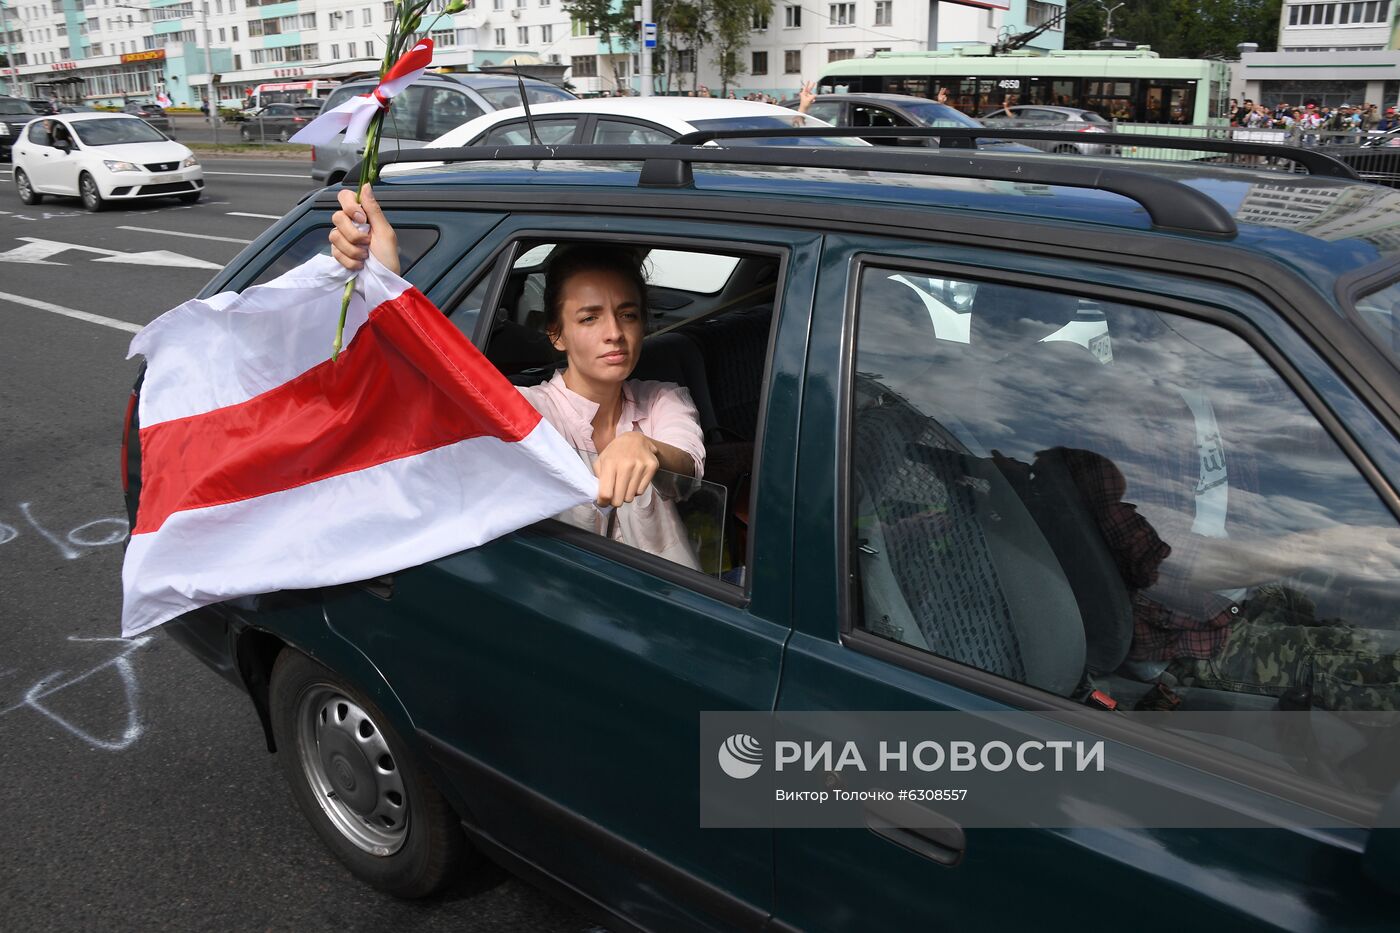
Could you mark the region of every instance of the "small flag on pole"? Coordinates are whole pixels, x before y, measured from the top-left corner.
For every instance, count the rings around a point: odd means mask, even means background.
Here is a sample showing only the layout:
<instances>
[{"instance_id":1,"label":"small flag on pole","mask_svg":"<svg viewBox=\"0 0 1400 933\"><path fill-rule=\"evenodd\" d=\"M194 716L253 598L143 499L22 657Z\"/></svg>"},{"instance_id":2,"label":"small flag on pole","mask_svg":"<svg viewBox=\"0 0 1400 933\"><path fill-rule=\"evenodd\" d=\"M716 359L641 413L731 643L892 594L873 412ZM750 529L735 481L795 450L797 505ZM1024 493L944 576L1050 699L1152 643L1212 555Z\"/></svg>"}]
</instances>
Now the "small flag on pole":
<instances>
[{"instance_id":1,"label":"small flag on pole","mask_svg":"<svg viewBox=\"0 0 1400 933\"><path fill-rule=\"evenodd\" d=\"M341 130L345 130L345 142L355 144L365 140L370 122L376 112L388 109L390 100L416 81L431 63L433 48L433 40L424 37L393 65L370 94L353 96L330 111L322 113L291 137L290 142L323 145L332 141Z\"/></svg>"}]
</instances>

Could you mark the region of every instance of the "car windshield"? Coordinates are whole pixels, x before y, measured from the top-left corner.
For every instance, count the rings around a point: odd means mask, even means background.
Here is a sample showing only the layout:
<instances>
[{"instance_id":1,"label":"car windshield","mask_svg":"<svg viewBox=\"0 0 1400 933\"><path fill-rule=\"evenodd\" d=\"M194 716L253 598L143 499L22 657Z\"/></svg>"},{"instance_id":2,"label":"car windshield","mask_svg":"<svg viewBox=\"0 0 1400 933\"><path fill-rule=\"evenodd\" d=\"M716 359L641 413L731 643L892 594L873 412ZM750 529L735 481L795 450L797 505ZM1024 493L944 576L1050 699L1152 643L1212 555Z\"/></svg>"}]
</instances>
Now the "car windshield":
<instances>
[{"instance_id":1,"label":"car windshield","mask_svg":"<svg viewBox=\"0 0 1400 933\"><path fill-rule=\"evenodd\" d=\"M926 103L911 103L901 104L902 108L921 125L936 127L962 127L975 128L983 126L981 122L949 106L932 102Z\"/></svg>"},{"instance_id":2,"label":"car windshield","mask_svg":"<svg viewBox=\"0 0 1400 933\"><path fill-rule=\"evenodd\" d=\"M156 142L165 141L167 137L141 120L120 118L116 119L75 121L72 125L79 139L84 145L93 146Z\"/></svg>"},{"instance_id":3,"label":"car windshield","mask_svg":"<svg viewBox=\"0 0 1400 933\"><path fill-rule=\"evenodd\" d=\"M686 121L697 131L708 131L723 132L727 131L824 127L829 126L825 122L800 114L787 115L758 115ZM731 140L733 145L845 146L865 146L864 141L854 137L761 137Z\"/></svg>"},{"instance_id":4,"label":"car windshield","mask_svg":"<svg viewBox=\"0 0 1400 933\"><path fill-rule=\"evenodd\" d=\"M491 104L493 108L498 110L522 106L518 85L501 85L496 87L476 88L477 92ZM575 99L573 95L563 89L548 85L526 85L526 92L530 103L545 103Z\"/></svg>"},{"instance_id":5,"label":"car windshield","mask_svg":"<svg viewBox=\"0 0 1400 933\"><path fill-rule=\"evenodd\" d=\"M0 98L0 114L9 115L33 115L37 112L26 101L15 99L4 100Z\"/></svg>"},{"instance_id":6,"label":"car windshield","mask_svg":"<svg viewBox=\"0 0 1400 933\"><path fill-rule=\"evenodd\" d=\"M319 114L321 108L317 106L299 106L295 108L295 115L303 117L314 117Z\"/></svg>"}]
</instances>

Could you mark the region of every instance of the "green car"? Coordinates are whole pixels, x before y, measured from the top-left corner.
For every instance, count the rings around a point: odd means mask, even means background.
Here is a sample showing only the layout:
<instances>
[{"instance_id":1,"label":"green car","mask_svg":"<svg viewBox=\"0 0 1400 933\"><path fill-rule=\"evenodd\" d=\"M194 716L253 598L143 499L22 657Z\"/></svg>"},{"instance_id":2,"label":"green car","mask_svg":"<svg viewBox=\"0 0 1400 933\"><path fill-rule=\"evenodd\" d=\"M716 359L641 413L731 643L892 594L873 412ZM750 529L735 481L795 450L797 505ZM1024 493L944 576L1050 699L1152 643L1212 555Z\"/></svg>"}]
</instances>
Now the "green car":
<instances>
[{"instance_id":1,"label":"green car","mask_svg":"<svg viewBox=\"0 0 1400 933\"><path fill-rule=\"evenodd\" d=\"M542 331L541 268L553 250L586 240L646 251L650 316L638 376L683 384L694 397L707 444L704 492L685 519L700 558L689 567L554 519L388 578L205 607L164 627L192 653L247 694L308 822L355 876L401 897L427 896L483 856L563 895L613 930L1395 929L1400 920L1400 845L1397 826L1397 780L1357 785L1287 746L1223 748L1109 710L1389 713L1400 690L1400 586L1400 193L1363 183L1326 156L1299 154L1311 173L1182 161L1166 164L1045 153L693 145L437 151L446 166L386 173L377 196L398 232L405 275L518 386L547 380L560 362ZM940 828L879 813L862 829L702 828L700 718L708 711L1086 711L1151 766L1109 766L1131 791L1245 814L1281 801L1308 817L1259 829ZM326 248L335 189L307 198L215 277L205 296L267 281ZM138 426L130 413L124 461L133 516L140 485ZM1334 764L1380 754L1395 733L1328 752Z\"/></svg>"}]
</instances>

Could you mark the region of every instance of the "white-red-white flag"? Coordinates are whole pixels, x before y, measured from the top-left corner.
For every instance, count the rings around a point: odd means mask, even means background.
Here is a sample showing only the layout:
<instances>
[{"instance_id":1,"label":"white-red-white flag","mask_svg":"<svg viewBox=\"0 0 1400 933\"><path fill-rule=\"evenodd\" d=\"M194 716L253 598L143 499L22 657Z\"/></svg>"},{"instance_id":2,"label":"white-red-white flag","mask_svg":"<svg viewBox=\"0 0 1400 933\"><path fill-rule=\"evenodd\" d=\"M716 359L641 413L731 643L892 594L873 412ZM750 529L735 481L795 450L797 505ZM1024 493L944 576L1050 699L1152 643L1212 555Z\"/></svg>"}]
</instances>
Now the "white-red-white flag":
<instances>
[{"instance_id":1,"label":"white-red-white flag","mask_svg":"<svg viewBox=\"0 0 1400 933\"><path fill-rule=\"evenodd\" d=\"M463 550L597 497L597 481L581 458L523 397L420 292L372 259L359 274L346 320L346 348L335 363L326 358L348 272L328 257L318 257L265 285L185 303L158 318L133 338L130 355L144 354L148 366L140 398L141 487L138 513L123 566L123 635L132 636L197 607L245 595L347 583L377 577Z\"/></svg>"},{"instance_id":2,"label":"white-red-white flag","mask_svg":"<svg viewBox=\"0 0 1400 933\"><path fill-rule=\"evenodd\" d=\"M373 114L389 108L391 99L416 81L431 63L434 42L427 37L419 41L387 71L377 86L369 94L353 96L329 111L324 111L290 138L290 142L323 145L332 141L341 130L345 131L344 142L354 144L364 142Z\"/></svg>"}]
</instances>

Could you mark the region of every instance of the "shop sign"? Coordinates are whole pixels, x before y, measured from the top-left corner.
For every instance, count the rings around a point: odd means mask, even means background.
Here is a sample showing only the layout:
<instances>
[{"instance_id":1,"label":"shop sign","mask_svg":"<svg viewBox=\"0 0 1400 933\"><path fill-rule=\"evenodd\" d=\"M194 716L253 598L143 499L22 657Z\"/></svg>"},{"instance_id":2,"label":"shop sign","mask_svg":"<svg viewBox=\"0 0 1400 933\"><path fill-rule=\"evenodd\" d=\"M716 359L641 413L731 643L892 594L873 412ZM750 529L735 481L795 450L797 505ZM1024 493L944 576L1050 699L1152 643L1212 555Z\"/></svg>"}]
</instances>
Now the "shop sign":
<instances>
[{"instance_id":1,"label":"shop sign","mask_svg":"<svg viewBox=\"0 0 1400 933\"><path fill-rule=\"evenodd\" d=\"M304 68L298 67L292 68L280 68L274 70L274 76L279 78L286 77L298 77L304 75Z\"/></svg>"},{"instance_id":2,"label":"shop sign","mask_svg":"<svg viewBox=\"0 0 1400 933\"><path fill-rule=\"evenodd\" d=\"M77 63L73 61L62 61L58 62L52 63L51 70L56 71L68 71L77 69Z\"/></svg>"},{"instance_id":3,"label":"shop sign","mask_svg":"<svg viewBox=\"0 0 1400 933\"><path fill-rule=\"evenodd\" d=\"M153 61L163 60L166 56L166 50L163 48L159 49L149 50L123 54L119 57L122 64L138 62Z\"/></svg>"}]
</instances>

